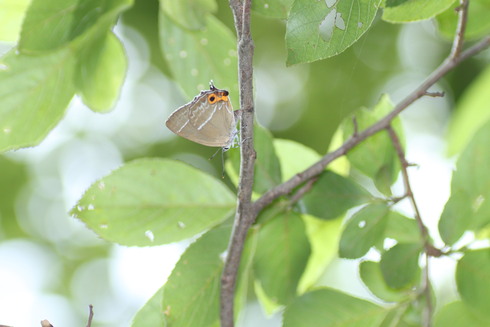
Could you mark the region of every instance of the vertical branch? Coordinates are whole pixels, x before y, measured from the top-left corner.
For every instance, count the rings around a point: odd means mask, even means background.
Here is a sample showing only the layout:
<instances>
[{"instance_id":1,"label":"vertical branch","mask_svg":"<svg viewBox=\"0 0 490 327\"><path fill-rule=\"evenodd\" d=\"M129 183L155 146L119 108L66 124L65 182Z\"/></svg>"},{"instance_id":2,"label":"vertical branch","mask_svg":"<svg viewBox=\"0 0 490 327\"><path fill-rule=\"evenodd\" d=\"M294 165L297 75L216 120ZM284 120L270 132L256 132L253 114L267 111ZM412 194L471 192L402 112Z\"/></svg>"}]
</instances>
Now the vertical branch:
<instances>
[{"instance_id":1,"label":"vertical branch","mask_svg":"<svg viewBox=\"0 0 490 327\"><path fill-rule=\"evenodd\" d=\"M430 327L432 323L433 308L431 296L431 285L429 277L429 256L436 251L429 240L429 236L428 231L421 218L420 212L414 197L409 178L407 169L409 166L405 156L404 151L398 136L390 124L386 129L388 132L391 140L396 152L401 165L401 170L406 196L410 200L423 242L425 255L425 265L423 270L424 280L424 286L422 292L426 299L427 306L423 318L423 326Z\"/></svg>"},{"instance_id":2,"label":"vertical branch","mask_svg":"<svg viewBox=\"0 0 490 327\"><path fill-rule=\"evenodd\" d=\"M242 142L240 149L241 153L240 174L238 189L238 200L234 226L229 244L228 251L221 279L221 292L220 296L221 304L220 311L221 327L234 327L234 296L238 271L243 248L248 230L255 220L257 213L251 201L254 173L254 166L256 155L253 144L254 109L253 94L253 57L254 45L251 37L250 18L251 0L230 0L230 6L233 12L238 40L238 62L240 93L240 107L241 111L240 130Z\"/></svg>"},{"instance_id":3,"label":"vertical branch","mask_svg":"<svg viewBox=\"0 0 490 327\"><path fill-rule=\"evenodd\" d=\"M460 54L462 49L464 38L465 28L466 30L467 15L469 0L459 0L461 6L457 7L458 16L458 20L455 37L454 38L450 55L449 58L453 59L457 58Z\"/></svg>"}]
</instances>

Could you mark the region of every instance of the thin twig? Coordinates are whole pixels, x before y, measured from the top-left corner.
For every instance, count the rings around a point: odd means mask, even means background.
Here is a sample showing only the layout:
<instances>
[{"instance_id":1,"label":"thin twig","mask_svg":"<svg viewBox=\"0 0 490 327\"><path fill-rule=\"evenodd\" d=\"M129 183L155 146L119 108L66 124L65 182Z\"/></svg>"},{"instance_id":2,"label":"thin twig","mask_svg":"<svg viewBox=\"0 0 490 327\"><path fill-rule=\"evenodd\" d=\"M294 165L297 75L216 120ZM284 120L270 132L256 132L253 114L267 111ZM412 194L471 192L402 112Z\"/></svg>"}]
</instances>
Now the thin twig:
<instances>
[{"instance_id":1,"label":"thin twig","mask_svg":"<svg viewBox=\"0 0 490 327\"><path fill-rule=\"evenodd\" d=\"M254 46L251 36L250 22L251 6L251 0L230 0L230 6L233 12L238 41L238 62L240 93L240 107L242 111L240 123L240 132L242 136L240 174L237 196L238 200L234 224L221 279L220 310L221 327L234 327L234 296L238 271L247 232L255 220L257 212L253 207L251 199L254 176L254 166L256 155L253 143L254 110L253 93L253 60Z\"/></svg>"},{"instance_id":2,"label":"thin twig","mask_svg":"<svg viewBox=\"0 0 490 327\"><path fill-rule=\"evenodd\" d=\"M441 91L443 92L431 92L427 91L425 94L426 96L433 97L443 97L445 96L445 92Z\"/></svg>"},{"instance_id":3,"label":"thin twig","mask_svg":"<svg viewBox=\"0 0 490 327\"><path fill-rule=\"evenodd\" d=\"M387 130L401 165L401 170L403 182L405 189L406 195L410 200L419 229L424 246L424 251L427 259L423 270L424 276L424 280L423 293L426 298L427 305L423 319L423 325L426 327L430 327L432 318L433 310L430 291L431 287L428 270L429 270L429 259L428 249L430 244L428 230L424 224L421 217L411 186L407 168L409 167L403 148L398 136L390 124L386 129Z\"/></svg>"},{"instance_id":4,"label":"thin twig","mask_svg":"<svg viewBox=\"0 0 490 327\"><path fill-rule=\"evenodd\" d=\"M314 164L300 173L297 174L285 182L271 189L262 195L254 204L255 210L259 212L277 198L289 193L295 188L313 177L322 173L326 166L339 157L345 154L358 144L374 134L386 128L391 122L397 116L410 105L421 97L425 95L429 88L442 78L446 74L464 60L482 51L490 46L490 35L483 39L483 40L469 48L456 58L452 59L449 57L437 68L433 72L423 83L396 105L394 109L384 117L366 129L351 137L337 149L327 154Z\"/></svg>"},{"instance_id":5,"label":"thin twig","mask_svg":"<svg viewBox=\"0 0 490 327\"><path fill-rule=\"evenodd\" d=\"M396 152L401 165L401 170L403 181L405 188L406 195L409 199L412 205L415 215L414 215L421 233L422 238L425 244L428 240L428 231L421 218L420 212L416 203L410 183L407 168L409 165L405 157L404 151L398 136L390 124L386 129L389 135Z\"/></svg>"},{"instance_id":6,"label":"thin twig","mask_svg":"<svg viewBox=\"0 0 490 327\"><path fill-rule=\"evenodd\" d=\"M93 309L93 305L90 304L89 307L89 315L87 325L87 327L91 327L94 314Z\"/></svg>"},{"instance_id":7,"label":"thin twig","mask_svg":"<svg viewBox=\"0 0 490 327\"><path fill-rule=\"evenodd\" d=\"M307 193L308 193L318 179L318 177L314 177L306 182L306 183L293 194L289 200L291 205L295 204L297 202Z\"/></svg>"},{"instance_id":8,"label":"thin twig","mask_svg":"<svg viewBox=\"0 0 490 327\"><path fill-rule=\"evenodd\" d=\"M450 57L454 59L460 56L464 41L464 34L466 29L467 17L468 8L469 2L468 0L460 0L460 5L457 9L458 15L458 20L455 37L453 41Z\"/></svg>"}]
</instances>

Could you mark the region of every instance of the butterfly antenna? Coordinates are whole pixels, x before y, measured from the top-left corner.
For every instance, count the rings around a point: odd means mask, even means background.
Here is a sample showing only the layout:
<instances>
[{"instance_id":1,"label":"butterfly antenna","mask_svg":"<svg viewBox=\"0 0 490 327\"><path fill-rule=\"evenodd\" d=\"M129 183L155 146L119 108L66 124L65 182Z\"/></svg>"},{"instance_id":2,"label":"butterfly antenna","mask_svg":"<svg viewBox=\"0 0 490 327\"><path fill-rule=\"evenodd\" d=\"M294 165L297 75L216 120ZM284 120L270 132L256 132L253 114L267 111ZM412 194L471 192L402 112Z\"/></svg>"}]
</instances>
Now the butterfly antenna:
<instances>
[{"instance_id":1,"label":"butterfly antenna","mask_svg":"<svg viewBox=\"0 0 490 327\"><path fill-rule=\"evenodd\" d=\"M219 149L207 160L212 160L218 153L221 149Z\"/></svg>"}]
</instances>

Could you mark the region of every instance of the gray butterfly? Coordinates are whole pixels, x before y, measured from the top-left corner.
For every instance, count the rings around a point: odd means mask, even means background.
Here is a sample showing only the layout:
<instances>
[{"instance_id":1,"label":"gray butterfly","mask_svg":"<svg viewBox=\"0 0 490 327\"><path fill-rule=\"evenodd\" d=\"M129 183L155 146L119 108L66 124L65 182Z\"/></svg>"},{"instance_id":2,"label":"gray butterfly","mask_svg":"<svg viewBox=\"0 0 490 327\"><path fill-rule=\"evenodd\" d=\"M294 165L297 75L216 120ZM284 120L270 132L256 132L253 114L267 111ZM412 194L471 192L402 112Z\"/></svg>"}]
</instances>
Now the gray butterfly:
<instances>
[{"instance_id":1,"label":"gray butterfly","mask_svg":"<svg viewBox=\"0 0 490 327\"><path fill-rule=\"evenodd\" d=\"M237 122L235 117L235 113L229 98L229 92L225 90L216 89L211 80L210 85L210 90L201 91L191 102L180 107L173 112L166 121L166 125L171 131L180 136L192 141L206 146L217 147L222 147L225 151L234 145L238 134L236 126Z\"/></svg>"}]
</instances>

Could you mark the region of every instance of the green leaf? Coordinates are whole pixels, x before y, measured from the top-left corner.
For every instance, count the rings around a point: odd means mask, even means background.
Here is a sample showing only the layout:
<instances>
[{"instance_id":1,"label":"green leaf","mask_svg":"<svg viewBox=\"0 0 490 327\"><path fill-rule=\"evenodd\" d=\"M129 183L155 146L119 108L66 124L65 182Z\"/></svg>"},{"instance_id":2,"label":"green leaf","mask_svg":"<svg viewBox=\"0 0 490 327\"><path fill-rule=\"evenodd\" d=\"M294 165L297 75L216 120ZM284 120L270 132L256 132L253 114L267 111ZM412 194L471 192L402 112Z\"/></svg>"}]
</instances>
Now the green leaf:
<instances>
[{"instance_id":1,"label":"green leaf","mask_svg":"<svg viewBox=\"0 0 490 327\"><path fill-rule=\"evenodd\" d=\"M431 18L448 9L455 0L440 0L436 1L418 0L411 0L409 1L400 1L397 3L387 1L387 3L383 11L382 19L389 22L398 23L410 22L427 19Z\"/></svg>"},{"instance_id":2,"label":"green leaf","mask_svg":"<svg viewBox=\"0 0 490 327\"><path fill-rule=\"evenodd\" d=\"M385 281L389 287L396 289L407 289L412 286L418 277L420 270L418 262L422 246L420 244L400 243L392 247L387 252L383 253L380 263L380 267Z\"/></svg>"},{"instance_id":3,"label":"green leaf","mask_svg":"<svg viewBox=\"0 0 490 327\"><path fill-rule=\"evenodd\" d=\"M254 145L257 156L255 163L254 174L254 191L260 193L264 193L281 182L281 168L278 157L276 155L272 136L270 132L260 125L256 124L254 128ZM238 174L240 167L240 151L229 151L229 158L233 172L230 172L230 175L238 176Z\"/></svg>"},{"instance_id":4,"label":"green leaf","mask_svg":"<svg viewBox=\"0 0 490 327\"><path fill-rule=\"evenodd\" d=\"M186 0L172 1L160 0L160 6L165 13L167 17L170 17L181 26L187 29L196 30L204 28L206 24L206 19L208 15L217 11L217 5L215 0Z\"/></svg>"},{"instance_id":5,"label":"green leaf","mask_svg":"<svg viewBox=\"0 0 490 327\"><path fill-rule=\"evenodd\" d=\"M90 40L97 35L105 35L114 24L121 12L129 8L133 2L132 0L87 0L83 1L75 0L53 0L49 1L41 0L33 0L28 10L22 27L21 38L19 44L19 51L29 53L56 49L76 40L81 43L77 45L83 50L83 44L85 40Z\"/></svg>"},{"instance_id":6,"label":"green leaf","mask_svg":"<svg viewBox=\"0 0 490 327\"><path fill-rule=\"evenodd\" d=\"M369 204L353 215L353 216L348 222L341 236L339 247L339 256L343 258L359 258L366 254L370 248L383 240L386 226L388 221L389 207L384 203Z\"/></svg>"},{"instance_id":7,"label":"green leaf","mask_svg":"<svg viewBox=\"0 0 490 327\"><path fill-rule=\"evenodd\" d=\"M294 0L256 0L252 2L252 9L256 12L268 17L274 18L285 19L289 12Z\"/></svg>"},{"instance_id":8,"label":"green leaf","mask_svg":"<svg viewBox=\"0 0 490 327\"><path fill-rule=\"evenodd\" d=\"M219 320L219 294L221 274L224 262L221 257L227 246L231 230L231 224L225 224L209 231L195 242L189 246L176 265L164 287L162 307L166 320L166 326L181 327L187 326L198 327L212 326Z\"/></svg>"},{"instance_id":9,"label":"green leaf","mask_svg":"<svg viewBox=\"0 0 490 327\"><path fill-rule=\"evenodd\" d=\"M235 205L235 197L222 182L194 168L177 161L157 159L141 159L126 164L92 185L71 212L102 238L125 245L147 246L169 243L189 238L224 221L233 212Z\"/></svg>"},{"instance_id":10,"label":"green leaf","mask_svg":"<svg viewBox=\"0 0 490 327\"><path fill-rule=\"evenodd\" d=\"M330 220L322 220L312 216L306 215L302 215L306 229L306 233L310 243L311 249L311 253L306 267L299 284L298 291L301 294L305 292L313 286L323 274L327 266L333 259L337 257L338 249L338 245L341 233L342 219Z\"/></svg>"},{"instance_id":11,"label":"green leaf","mask_svg":"<svg viewBox=\"0 0 490 327\"><path fill-rule=\"evenodd\" d=\"M286 41L288 52L287 65L310 62L327 58L339 54L360 38L372 24L381 0L367 0L363 1L347 0L332 2L333 4L323 1L295 0L289 14L286 30Z\"/></svg>"},{"instance_id":12,"label":"green leaf","mask_svg":"<svg viewBox=\"0 0 490 327\"><path fill-rule=\"evenodd\" d=\"M0 0L0 22L2 22L0 25L0 40L8 42L15 42L18 40L21 29L22 22L25 16L26 11L31 1L32 0Z\"/></svg>"},{"instance_id":13,"label":"green leaf","mask_svg":"<svg viewBox=\"0 0 490 327\"><path fill-rule=\"evenodd\" d=\"M488 300L488 296L490 293L490 249L483 249L466 252L463 257L459 260L456 270L456 282L458 290L464 303L474 312L490 321L490 303Z\"/></svg>"},{"instance_id":14,"label":"green leaf","mask_svg":"<svg viewBox=\"0 0 490 327\"><path fill-rule=\"evenodd\" d=\"M198 31L189 31L178 26L162 11L160 11L159 22L160 39L163 52L174 78L182 88L185 94L190 98L196 95L200 90L206 89L211 78L215 83L216 87L227 90L238 99L236 39L229 29L223 23L213 16L208 16L206 20L206 27Z\"/></svg>"},{"instance_id":15,"label":"green leaf","mask_svg":"<svg viewBox=\"0 0 490 327\"><path fill-rule=\"evenodd\" d=\"M360 276L363 282L368 288L371 292L374 295L380 299L389 302L399 302L407 299L408 295L404 293L391 288L387 285L383 278L379 262L367 261L362 261L359 266Z\"/></svg>"},{"instance_id":16,"label":"green leaf","mask_svg":"<svg viewBox=\"0 0 490 327\"><path fill-rule=\"evenodd\" d=\"M294 141L275 138L273 141L276 154L279 160L282 174L282 181L288 180L300 172L304 170L316 162L322 157L314 150L300 143Z\"/></svg>"},{"instance_id":17,"label":"green leaf","mask_svg":"<svg viewBox=\"0 0 490 327\"><path fill-rule=\"evenodd\" d=\"M486 92L490 87L490 66L481 72L465 91L458 101L455 112L451 115L451 119L447 135L448 139L448 154L452 156L461 152L475 134L490 118L490 110L488 110L488 103L490 103L490 92Z\"/></svg>"},{"instance_id":18,"label":"green leaf","mask_svg":"<svg viewBox=\"0 0 490 327\"><path fill-rule=\"evenodd\" d=\"M127 61L123 46L117 37L111 31L105 36L84 49L78 64L75 78L75 82L84 103L93 110L99 112L104 112L109 110L114 106L123 83L127 68Z\"/></svg>"},{"instance_id":19,"label":"green leaf","mask_svg":"<svg viewBox=\"0 0 490 327\"><path fill-rule=\"evenodd\" d=\"M132 320L131 327L144 327L148 326L157 327L165 327L165 319L162 312L162 305L163 287L161 287L146 303L142 308L140 308Z\"/></svg>"},{"instance_id":20,"label":"green leaf","mask_svg":"<svg viewBox=\"0 0 490 327\"><path fill-rule=\"evenodd\" d=\"M490 32L490 21L488 18L490 14L490 2L487 0L471 0L468 9L468 19L465 32L465 39L476 39L484 36ZM437 25L441 34L449 38L453 38L456 30L457 20L457 15L455 8L459 5L459 1L455 1L451 7L437 17Z\"/></svg>"},{"instance_id":21,"label":"green leaf","mask_svg":"<svg viewBox=\"0 0 490 327\"><path fill-rule=\"evenodd\" d=\"M457 242L466 230L468 230L471 222L471 218L473 213L471 207L471 196L463 190L459 190L455 187L452 187L451 195L446 203L438 225L439 232L444 242L449 245Z\"/></svg>"},{"instance_id":22,"label":"green leaf","mask_svg":"<svg viewBox=\"0 0 490 327\"><path fill-rule=\"evenodd\" d=\"M490 167L490 153L488 150L490 146L490 121L488 121L476 134L463 152L458 160L451 184L451 196L445 206L439 222L439 231L443 240L449 244L455 243L467 229L478 231L486 227L490 222L490 180L490 176L488 173L488 167Z\"/></svg>"},{"instance_id":23,"label":"green leaf","mask_svg":"<svg viewBox=\"0 0 490 327\"><path fill-rule=\"evenodd\" d=\"M259 231L257 247L254 262L254 269L256 278L260 283L267 296L276 303L285 304L289 303L296 295L298 284L306 266L310 253L310 245L306 233L304 224L300 216L292 212L288 212L277 216L263 225Z\"/></svg>"},{"instance_id":24,"label":"green leaf","mask_svg":"<svg viewBox=\"0 0 490 327\"><path fill-rule=\"evenodd\" d=\"M387 195L391 195L391 185L395 182L399 172L399 161L392 143L391 139L386 131L381 131L361 143L347 153L347 157L352 166L374 180L375 184L380 191ZM393 106L388 96L384 94L373 110L364 109L357 111L355 116L359 130L364 130L379 120L392 110ZM343 125L344 135L344 140L346 140L354 134L354 127L351 120L346 120ZM403 134L400 122L398 118L393 121L392 126L396 132L399 138L403 141Z\"/></svg>"},{"instance_id":25,"label":"green leaf","mask_svg":"<svg viewBox=\"0 0 490 327\"><path fill-rule=\"evenodd\" d=\"M409 218L396 212L391 211L388 217L388 221L385 232L385 237L394 239L400 243L417 243L422 241L421 237L420 230L417 223L415 219Z\"/></svg>"},{"instance_id":26,"label":"green leaf","mask_svg":"<svg viewBox=\"0 0 490 327\"><path fill-rule=\"evenodd\" d=\"M297 298L286 308L283 318L283 327L378 327L386 313L385 309L367 301L327 288L321 288L305 294Z\"/></svg>"},{"instance_id":27,"label":"green leaf","mask_svg":"<svg viewBox=\"0 0 490 327\"><path fill-rule=\"evenodd\" d=\"M370 194L358 184L349 179L330 171L326 171L320 175L318 179L314 184L312 188L303 198L303 202L306 213L310 214L322 219L334 219L345 213L349 209L357 205L367 202L372 199Z\"/></svg>"},{"instance_id":28,"label":"green leaf","mask_svg":"<svg viewBox=\"0 0 490 327\"><path fill-rule=\"evenodd\" d=\"M66 108L74 94L74 87L72 83L74 62L72 53L66 48L43 56L32 56L16 55L11 52L4 57L0 63L0 86L0 118L0 151L4 151L37 145L62 118Z\"/></svg>"},{"instance_id":29,"label":"green leaf","mask_svg":"<svg viewBox=\"0 0 490 327\"><path fill-rule=\"evenodd\" d=\"M436 313L434 320L434 327L459 327L463 326L480 327L488 327L490 324L489 320L485 321L480 317L473 314L463 302L459 301L455 301L445 305Z\"/></svg>"}]
</instances>

